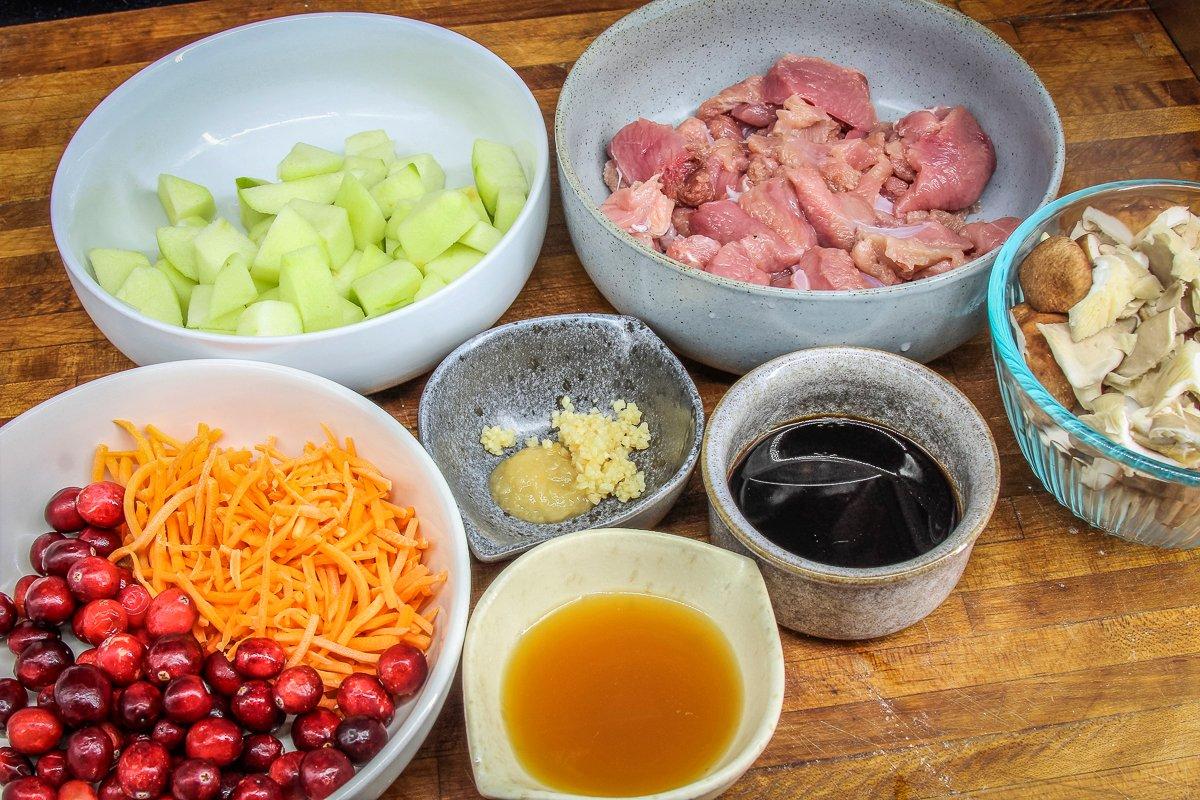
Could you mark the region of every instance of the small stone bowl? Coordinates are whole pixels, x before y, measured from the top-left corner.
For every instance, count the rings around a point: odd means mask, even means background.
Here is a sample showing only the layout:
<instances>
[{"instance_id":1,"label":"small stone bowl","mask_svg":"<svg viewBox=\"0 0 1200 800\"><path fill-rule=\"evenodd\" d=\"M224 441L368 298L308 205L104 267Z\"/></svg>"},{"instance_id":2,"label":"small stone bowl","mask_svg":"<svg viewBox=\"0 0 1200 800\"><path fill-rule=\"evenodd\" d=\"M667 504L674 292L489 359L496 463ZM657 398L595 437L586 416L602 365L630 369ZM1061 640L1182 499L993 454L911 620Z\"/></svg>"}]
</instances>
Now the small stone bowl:
<instances>
[{"instance_id":1,"label":"small stone bowl","mask_svg":"<svg viewBox=\"0 0 1200 800\"><path fill-rule=\"evenodd\" d=\"M419 439L445 475L461 510L471 553L485 563L512 557L556 536L585 529L607 527L653 528L674 505L698 459L704 427L703 405L695 386L682 364L650 328L636 318L601 314L574 314L521 320L486 331L455 349L430 376L419 403ZM582 412L594 406L611 413L611 402L620 398L638 405L651 432L651 446L630 456L645 474L646 490L642 496L625 504L609 497L581 516L551 524L529 523L507 515L493 502L488 484L490 474L503 457L485 451L479 441L482 427L494 425L517 430L517 448L530 436L551 437L550 417L565 394Z\"/></svg>"},{"instance_id":2,"label":"small stone bowl","mask_svg":"<svg viewBox=\"0 0 1200 800\"><path fill-rule=\"evenodd\" d=\"M714 410L702 447L702 474L709 500L712 542L759 561L780 624L798 632L831 639L858 640L887 635L917 623L942 603L960 578L975 541L991 517L999 492L998 454L991 433L978 411L958 389L929 369L907 359L877 350L849 347L822 347L791 353L764 364L737 381ZM761 437L788 422L824 415L853 417L873 421L905 435L925 449L945 469L958 499L961 522L940 545L919 557L888 566L869 568L837 567L802 558L774 544L752 526L736 505L727 479L742 454Z\"/></svg>"}]
</instances>

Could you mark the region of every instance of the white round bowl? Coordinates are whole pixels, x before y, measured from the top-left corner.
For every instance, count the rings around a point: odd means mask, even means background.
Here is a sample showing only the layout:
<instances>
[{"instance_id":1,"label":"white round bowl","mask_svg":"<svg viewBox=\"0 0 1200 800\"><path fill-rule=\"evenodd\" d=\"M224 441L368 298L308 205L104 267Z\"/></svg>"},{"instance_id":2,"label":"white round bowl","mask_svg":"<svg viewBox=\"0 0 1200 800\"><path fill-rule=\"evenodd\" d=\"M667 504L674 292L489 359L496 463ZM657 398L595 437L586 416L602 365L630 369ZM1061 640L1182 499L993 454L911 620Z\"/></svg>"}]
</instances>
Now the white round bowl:
<instances>
[{"instance_id":1,"label":"white round bowl","mask_svg":"<svg viewBox=\"0 0 1200 800\"><path fill-rule=\"evenodd\" d=\"M457 33L414 20L377 14L333 13L285 17L232 29L191 44L153 63L122 84L88 116L64 152L51 194L51 226L73 287L92 320L118 349L139 365L191 358L243 358L277 363L314 372L365 393L390 387L427 371L457 345L493 324L513 302L532 270L545 234L549 199L547 134L539 106L520 77L495 54ZM166 171L211 188L221 216L238 219L234 178L247 175L274 179L276 165L298 141L341 151L346 135L375 127L386 129L401 153L430 152L446 167L448 187L469 184L471 143L480 137L508 143L517 150L531 179L528 202L505 239L474 268L431 298L354 325L295 336L257 338L200 332L151 320L112 297L96 283L85 258L90 247L112 247L153 251L156 227L167 223L156 196L157 175Z\"/></svg>"},{"instance_id":2,"label":"white round bowl","mask_svg":"<svg viewBox=\"0 0 1200 800\"><path fill-rule=\"evenodd\" d=\"M328 380L285 367L241 361L206 360L171 363L126 371L87 383L39 405L0 428L0 526L4 544L0 558L0 590L9 593L19 576L32 572L27 553L33 539L48 529L42 515L45 501L62 486L83 485L89 480L94 447L99 443L121 444L126 435L110 421L121 417L139 424L153 423L171 435L190 436L201 421L224 430L223 445L253 445L274 434L284 452L298 451L307 440L323 440L322 421L340 437L353 436L361 454L376 464L394 483L394 496L416 507L423 531L432 544L426 555L432 570L448 570L448 579L431 602L440 609L429 651L430 671L426 684L415 697L399 705L386 747L329 800L374 800L386 790L412 758L434 724L454 680L466 628L470 596L470 565L462 522L446 481L415 438L398 422L372 402ZM14 659L6 647L0 653L0 674L11 674Z\"/></svg>"}]
</instances>

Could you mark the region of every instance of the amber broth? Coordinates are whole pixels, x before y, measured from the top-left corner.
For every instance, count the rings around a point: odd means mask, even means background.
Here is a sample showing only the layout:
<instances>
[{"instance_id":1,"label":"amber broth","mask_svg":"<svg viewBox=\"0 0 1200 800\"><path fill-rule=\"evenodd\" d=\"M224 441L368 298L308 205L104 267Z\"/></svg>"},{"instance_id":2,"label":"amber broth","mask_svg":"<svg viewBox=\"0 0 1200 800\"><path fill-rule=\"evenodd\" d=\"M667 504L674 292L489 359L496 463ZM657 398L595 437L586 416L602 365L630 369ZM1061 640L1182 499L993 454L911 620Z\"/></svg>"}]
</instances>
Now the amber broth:
<instances>
[{"instance_id":1,"label":"amber broth","mask_svg":"<svg viewBox=\"0 0 1200 800\"><path fill-rule=\"evenodd\" d=\"M735 654L722 632L708 616L682 603L644 594L614 593L586 596L556 610L528 630L518 642L503 675L502 706L507 731L519 761L532 776L555 790L597 796L637 796L675 788L703 777L724 754L737 730L742 712L743 684Z\"/></svg>"}]
</instances>

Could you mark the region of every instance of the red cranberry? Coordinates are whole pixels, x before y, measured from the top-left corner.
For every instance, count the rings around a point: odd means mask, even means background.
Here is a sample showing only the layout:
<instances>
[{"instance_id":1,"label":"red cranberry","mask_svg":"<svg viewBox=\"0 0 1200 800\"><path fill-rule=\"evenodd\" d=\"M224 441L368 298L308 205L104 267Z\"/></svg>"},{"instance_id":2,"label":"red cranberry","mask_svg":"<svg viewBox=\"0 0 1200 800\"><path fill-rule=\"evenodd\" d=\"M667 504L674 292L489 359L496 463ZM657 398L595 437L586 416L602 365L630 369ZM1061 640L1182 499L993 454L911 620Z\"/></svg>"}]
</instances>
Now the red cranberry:
<instances>
[{"instance_id":1,"label":"red cranberry","mask_svg":"<svg viewBox=\"0 0 1200 800\"><path fill-rule=\"evenodd\" d=\"M115 749L111 738L104 730L97 726L90 726L73 732L67 739L66 752L67 763L73 776L90 783L100 781L112 768L115 758Z\"/></svg>"},{"instance_id":2,"label":"red cranberry","mask_svg":"<svg viewBox=\"0 0 1200 800\"><path fill-rule=\"evenodd\" d=\"M58 532L70 532L82 529L86 524L78 512L76 505L76 499L81 490L77 487L66 487L55 493L50 499L45 507L44 516L46 522Z\"/></svg>"},{"instance_id":3,"label":"red cranberry","mask_svg":"<svg viewBox=\"0 0 1200 800\"><path fill-rule=\"evenodd\" d=\"M121 788L114 770L100 785L97 794L98 800L129 800Z\"/></svg>"},{"instance_id":4,"label":"red cranberry","mask_svg":"<svg viewBox=\"0 0 1200 800\"><path fill-rule=\"evenodd\" d=\"M85 664L95 666L97 657L97 649L93 647L82 651L77 655L75 660L77 664Z\"/></svg>"},{"instance_id":5,"label":"red cranberry","mask_svg":"<svg viewBox=\"0 0 1200 800\"><path fill-rule=\"evenodd\" d=\"M118 566L118 572L119 576L118 589L123 590L128 586L137 584L136 578L131 570L122 566Z\"/></svg>"},{"instance_id":6,"label":"red cranberry","mask_svg":"<svg viewBox=\"0 0 1200 800\"><path fill-rule=\"evenodd\" d=\"M98 796L95 790L89 782L75 779L67 781L58 789L57 800L98 800Z\"/></svg>"},{"instance_id":7,"label":"red cranberry","mask_svg":"<svg viewBox=\"0 0 1200 800\"><path fill-rule=\"evenodd\" d=\"M66 668L57 679L54 686L54 696L60 715L66 724L72 727L99 722L107 717L112 707L112 685L103 672L97 667L88 665L76 665Z\"/></svg>"},{"instance_id":8,"label":"red cranberry","mask_svg":"<svg viewBox=\"0 0 1200 800\"><path fill-rule=\"evenodd\" d=\"M124 521L123 501L124 497L124 486L110 481L101 481L87 485L78 493L75 503L79 515L87 524L102 528L115 528Z\"/></svg>"},{"instance_id":9,"label":"red cranberry","mask_svg":"<svg viewBox=\"0 0 1200 800\"><path fill-rule=\"evenodd\" d=\"M175 769L172 779L172 796L178 800L214 800L220 791L221 771L216 763L202 759L189 759L180 763Z\"/></svg>"},{"instance_id":10,"label":"red cranberry","mask_svg":"<svg viewBox=\"0 0 1200 800\"><path fill-rule=\"evenodd\" d=\"M238 644L233 663L238 673L247 679L270 679L280 674L284 667L286 659L286 653L281 645L270 639L259 637L251 637Z\"/></svg>"},{"instance_id":11,"label":"red cranberry","mask_svg":"<svg viewBox=\"0 0 1200 800\"><path fill-rule=\"evenodd\" d=\"M129 729L135 731L149 730L162 713L162 693L156 686L145 681L138 681L129 685L122 693L115 706L117 722Z\"/></svg>"},{"instance_id":12,"label":"red cranberry","mask_svg":"<svg viewBox=\"0 0 1200 800\"><path fill-rule=\"evenodd\" d=\"M114 634L126 632L128 625L126 613L120 603L113 599L101 599L89 602L76 612L74 627L78 628L79 638L93 645L98 645Z\"/></svg>"},{"instance_id":13,"label":"red cranberry","mask_svg":"<svg viewBox=\"0 0 1200 800\"><path fill-rule=\"evenodd\" d=\"M85 602L116 597L118 591L119 575L118 568L104 557L96 555L81 558L68 569L66 579L70 589L80 601Z\"/></svg>"},{"instance_id":14,"label":"red cranberry","mask_svg":"<svg viewBox=\"0 0 1200 800\"><path fill-rule=\"evenodd\" d=\"M35 698L36 706L47 709L58 716L59 710L54 697L54 685L52 684L40 690Z\"/></svg>"},{"instance_id":15,"label":"red cranberry","mask_svg":"<svg viewBox=\"0 0 1200 800\"><path fill-rule=\"evenodd\" d=\"M145 626L150 635L157 637L173 634L184 634L190 632L196 623L199 615L194 602L188 595L178 588L171 587L162 591L152 599L146 612Z\"/></svg>"},{"instance_id":16,"label":"red cranberry","mask_svg":"<svg viewBox=\"0 0 1200 800\"><path fill-rule=\"evenodd\" d=\"M165 719L159 719L154 725L149 735L149 740L157 742L170 751L174 752L184 745L189 730L171 720Z\"/></svg>"},{"instance_id":17,"label":"red cranberry","mask_svg":"<svg viewBox=\"0 0 1200 800\"><path fill-rule=\"evenodd\" d=\"M268 771L272 764L283 754L283 744L278 738L269 734L252 734L245 737L243 741L243 752L241 758L241 765L248 773L263 773Z\"/></svg>"},{"instance_id":18,"label":"red cranberry","mask_svg":"<svg viewBox=\"0 0 1200 800\"><path fill-rule=\"evenodd\" d=\"M0 592L0 636L5 636L9 634L16 625L18 618L18 614L16 606L14 602L7 594Z\"/></svg>"},{"instance_id":19,"label":"red cranberry","mask_svg":"<svg viewBox=\"0 0 1200 800\"><path fill-rule=\"evenodd\" d=\"M223 695L215 693L211 695L212 705L210 716L221 718L232 719L231 707L229 698Z\"/></svg>"},{"instance_id":20,"label":"red cranberry","mask_svg":"<svg viewBox=\"0 0 1200 800\"><path fill-rule=\"evenodd\" d=\"M118 600L126 612L130 628L139 628L144 625L147 611L152 599L148 590L140 584L132 583L119 590Z\"/></svg>"},{"instance_id":21,"label":"red cranberry","mask_svg":"<svg viewBox=\"0 0 1200 800\"><path fill-rule=\"evenodd\" d=\"M183 674L199 674L203 661L203 650L195 638L188 632L162 636L153 641L146 653L145 660L147 676L152 681L164 685Z\"/></svg>"},{"instance_id":22,"label":"red cranberry","mask_svg":"<svg viewBox=\"0 0 1200 800\"><path fill-rule=\"evenodd\" d=\"M72 565L77 561L85 557L97 555L95 549L85 541L71 538L66 538L52 542L46 546L42 559L45 572L50 575L64 578Z\"/></svg>"},{"instance_id":23,"label":"red cranberry","mask_svg":"<svg viewBox=\"0 0 1200 800\"><path fill-rule=\"evenodd\" d=\"M208 716L213 706L211 693L198 675L183 675L170 682L163 693L163 711L166 716L182 724L192 724Z\"/></svg>"},{"instance_id":24,"label":"red cranberry","mask_svg":"<svg viewBox=\"0 0 1200 800\"><path fill-rule=\"evenodd\" d=\"M196 723L187 734L186 743L186 752L189 758L198 758L210 760L222 768L232 764L241 754L243 746L241 732L237 724L229 720L218 718L207 718Z\"/></svg>"},{"instance_id":25,"label":"red cranberry","mask_svg":"<svg viewBox=\"0 0 1200 800\"><path fill-rule=\"evenodd\" d=\"M252 774L244 777L236 786L230 800L284 800L283 792L280 786L267 776L262 774Z\"/></svg>"},{"instance_id":26,"label":"red cranberry","mask_svg":"<svg viewBox=\"0 0 1200 800\"><path fill-rule=\"evenodd\" d=\"M237 785L244 776L240 772L227 770L222 772L219 794L219 800L231 800L234 791Z\"/></svg>"},{"instance_id":27,"label":"red cranberry","mask_svg":"<svg viewBox=\"0 0 1200 800\"><path fill-rule=\"evenodd\" d=\"M127 633L117 633L104 640L96 649L96 664L117 686L126 686L136 681L142 676L144 659L144 648L138 639Z\"/></svg>"},{"instance_id":28,"label":"red cranberry","mask_svg":"<svg viewBox=\"0 0 1200 800\"><path fill-rule=\"evenodd\" d=\"M116 530L93 527L87 527L79 533L77 538L90 544L96 551L99 556L106 558L123 544L120 532ZM117 567L119 579L121 569Z\"/></svg>"},{"instance_id":29,"label":"red cranberry","mask_svg":"<svg viewBox=\"0 0 1200 800\"><path fill-rule=\"evenodd\" d=\"M167 784L170 765L170 758L166 748L155 742L135 742L124 751L118 760L116 770L119 783L125 794L134 800L153 800L161 795Z\"/></svg>"},{"instance_id":30,"label":"red cranberry","mask_svg":"<svg viewBox=\"0 0 1200 800\"><path fill-rule=\"evenodd\" d=\"M428 665L424 653L410 644L402 642L394 645L382 654L376 666L379 679L388 692L397 697L404 697L417 691L424 683L428 673Z\"/></svg>"},{"instance_id":31,"label":"red cranberry","mask_svg":"<svg viewBox=\"0 0 1200 800\"><path fill-rule=\"evenodd\" d=\"M386 725L392 721L395 709L394 702L378 679L365 673L353 673L344 679L337 691L336 699L338 707L344 716L366 716L379 721Z\"/></svg>"},{"instance_id":32,"label":"red cranberry","mask_svg":"<svg viewBox=\"0 0 1200 800\"><path fill-rule=\"evenodd\" d=\"M300 767L300 786L309 800L323 800L347 782L354 774L353 766L347 756L339 750L328 748L323 748L306 752Z\"/></svg>"},{"instance_id":33,"label":"red cranberry","mask_svg":"<svg viewBox=\"0 0 1200 800\"><path fill-rule=\"evenodd\" d=\"M292 725L291 734L293 742L298 750L311 750L327 746L332 744L337 726L341 720L337 713L325 708L319 708L311 712L297 716Z\"/></svg>"},{"instance_id":34,"label":"red cranberry","mask_svg":"<svg viewBox=\"0 0 1200 800\"><path fill-rule=\"evenodd\" d=\"M292 751L281 754L271 765L267 774L287 792L290 797L292 789L298 788L300 765L306 751Z\"/></svg>"},{"instance_id":35,"label":"red cranberry","mask_svg":"<svg viewBox=\"0 0 1200 800\"><path fill-rule=\"evenodd\" d=\"M216 692L228 696L232 696L244 682L226 656L221 651L214 651L206 658L203 669L203 677Z\"/></svg>"},{"instance_id":36,"label":"red cranberry","mask_svg":"<svg viewBox=\"0 0 1200 800\"><path fill-rule=\"evenodd\" d=\"M67 763L65 751L53 750L39 757L35 769L35 774L44 781L57 789L67 780Z\"/></svg>"},{"instance_id":37,"label":"red cranberry","mask_svg":"<svg viewBox=\"0 0 1200 800\"><path fill-rule=\"evenodd\" d=\"M0 682L0 731L2 731L13 713L27 706L27 690L14 678L2 678Z\"/></svg>"},{"instance_id":38,"label":"red cranberry","mask_svg":"<svg viewBox=\"0 0 1200 800\"><path fill-rule=\"evenodd\" d=\"M31 621L47 625L60 625L67 621L75 610L76 604L64 579L58 576L52 575L35 580L30 584L25 599L25 614Z\"/></svg>"},{"instance_id":39,"label":"red cranberry","mask_svg":"<svg viewBox=\"0 0 1200 800\"><path fill-rule=\"evenodd\" d=\"M272 688L267 682L259 680L250 680L243 684L231 699L230 705L232 716L251 732L270 732L282 723L284 715L274 704Z\"/></svg>"},{"instance_id":40,"label":"red cranberry","mask_svg":"<svg viewBox=\"0 0 1200 800\"><path fill-rule=\"evenodd\" d=\"M65 540L67 537L63 534L56 531L52 531L40 535L32 542L29 552L30 563L35 572L41 575L47 574L45 563L45 552L50 545L56 542Z\"/></svg>"},{"instance_id":41,"label":"red cranberry","mask_svg":"<svg viewBox=\"0 0 1200 800\"><path fill-rule=\"evenodd\" d=\"M57 789L39 777L24 777L13 781L3 788L2 800L57 800Z\"/></svg>"},{"instance_id":42,"label":"red cranberry","mask_svg":"<svg viewBox=\"0 0 1200 800\"><path fill-rule=\"evenodd\" d=\"M0 785L5 785L19 778L32 776L34 772L33 766L27 757L18 752L13 747L0 747Z\"/></svg>"},{"instance_id":43,"label":"red cranberry","mask_svg":"<svg viewBox=\"0 0 1200 800\"><path fill-rule=\"evenodd\" d=\"M339 724L335 733L335 746L349 757L352 762L359 764L367 762L380 752L388 740L387 731L383 724L376 719L362 715L349 717Z\"/></svg>"},{"instance_id":44,"label":"red cranberry","mask_svg":"<svg viewBox=\"0 0 1200 800\"><path fill-rule=\"evenodd\" d=\"M27 596L29 586L41 576L35 574L33 575L25 575L18 579L14 587L13 600L19 618L26 617L26 613L25 600Z\"/></svg>"},{"instance_id":45,"label":"red cranberry","mask_svg":"<svg viewBox=\"0 0 1200 800\"><path fill-rule=\"evenodd\" d=\"M48 639L28 644L17 657L14 672L17 678L26 689L38 691L53 684L67 667L73 663L73 655L69 647L59 639Z\"/></svg>"},{"instance_id":46,"label":"red cranberry","mask_svg":"<svg viewBox=\"0 0 1200 800\"><path fill-rule=\"evenodd\" d=\"M314 710L322 697L324 689L322 680L315 669L305 664L288 668L282 671L274 683L274 701L277 707L287 714L301 714Z\"/></svg>"},{"instance_id":47,"label":"red cranberry","mask_svg":"<svg viewBox=\"0 0 1200 800\"><path fill-rule=\"evenodd\" d=\"M57 629L31 622L26 619L17 624L8 636L8 646L13 653L19 656L31 643L53 640L58 640L60 636Z\"/></svg>"},{"instance_id":48,"label":"red cranberry","mask_svg":"<svg viewBox=\"0 0 1200 800\"><path fill-rule=\"evenodd\" d=\"M114 753L117 756L124 747L126 740L125 734L120 730L110 721L104 721L97 726L108 735L113 745Z\"/></svg>"},{"instance_id":49,"label":"red cranberry","mask_svg":"<svg viewBox=\"0 0 1200 800\"><path fill-rule=\"evenodd\" d=\"M7 730L11 746L20 753L29 756L35 756L47 753L57 745L62 736L63 726L59 718L53 713L44 708L28 707L15 712L9 719Z\"/></svg>"}]
</instances>

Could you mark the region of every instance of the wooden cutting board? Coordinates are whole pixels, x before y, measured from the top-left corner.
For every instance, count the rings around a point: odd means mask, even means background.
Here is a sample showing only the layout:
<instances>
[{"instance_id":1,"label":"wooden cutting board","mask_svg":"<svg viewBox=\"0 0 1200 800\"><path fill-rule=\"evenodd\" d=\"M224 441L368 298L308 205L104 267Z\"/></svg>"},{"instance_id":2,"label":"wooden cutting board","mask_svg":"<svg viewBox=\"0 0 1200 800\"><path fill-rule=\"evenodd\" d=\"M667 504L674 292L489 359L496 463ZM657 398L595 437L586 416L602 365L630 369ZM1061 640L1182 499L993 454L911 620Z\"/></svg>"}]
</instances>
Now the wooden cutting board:
<instances>
[{"instance_id":1,"label":"wooden cutting board","mask_svg":"<svg viewBox=\"0 0 1200 800\"><path fill-rule=\"evenodd\" d=\"M987 339L980 337L932 365L969 395L992 425L1003 459L1003 496L955 593L922 624L879 641L832 644L784 632L788 691L777 733L758 763L726 796L752 798L1193 798L1200 797L1200 553L1162 551L1131 545L1087 529L1042 490L1017 449L999 401ZM0 417L3 421L81 382L132 366L93 327L67 283L49 228L48 198L54 168L71 133L104 96L148 62L200 37L256 19L300 12L351 8L412 16L455 29L491 48L516 68L532 88L550 122L561 84L573 62L594 36L638 4L632 0L408 0L349 3L213 1L0 29ZM1200 179L1200 83L1142 0L960 0L953 4L1008 40L1038 71L1061 110L1069 149L1064 192L1106 180L1149 176ZM504 321L570 311L610 311L574 257L556 200L545 247L532 278ZM475 797L457 690L416 759L386 796L390 799ZM705 538L705 496L697 477L660 528L685 536ZM373 398L412 429L423 381L419 380ZM730 376L689 364L709 411L731 382ZM474 567L477 594L497 574L499 566Z\"/></svg>"}]
</instances>

